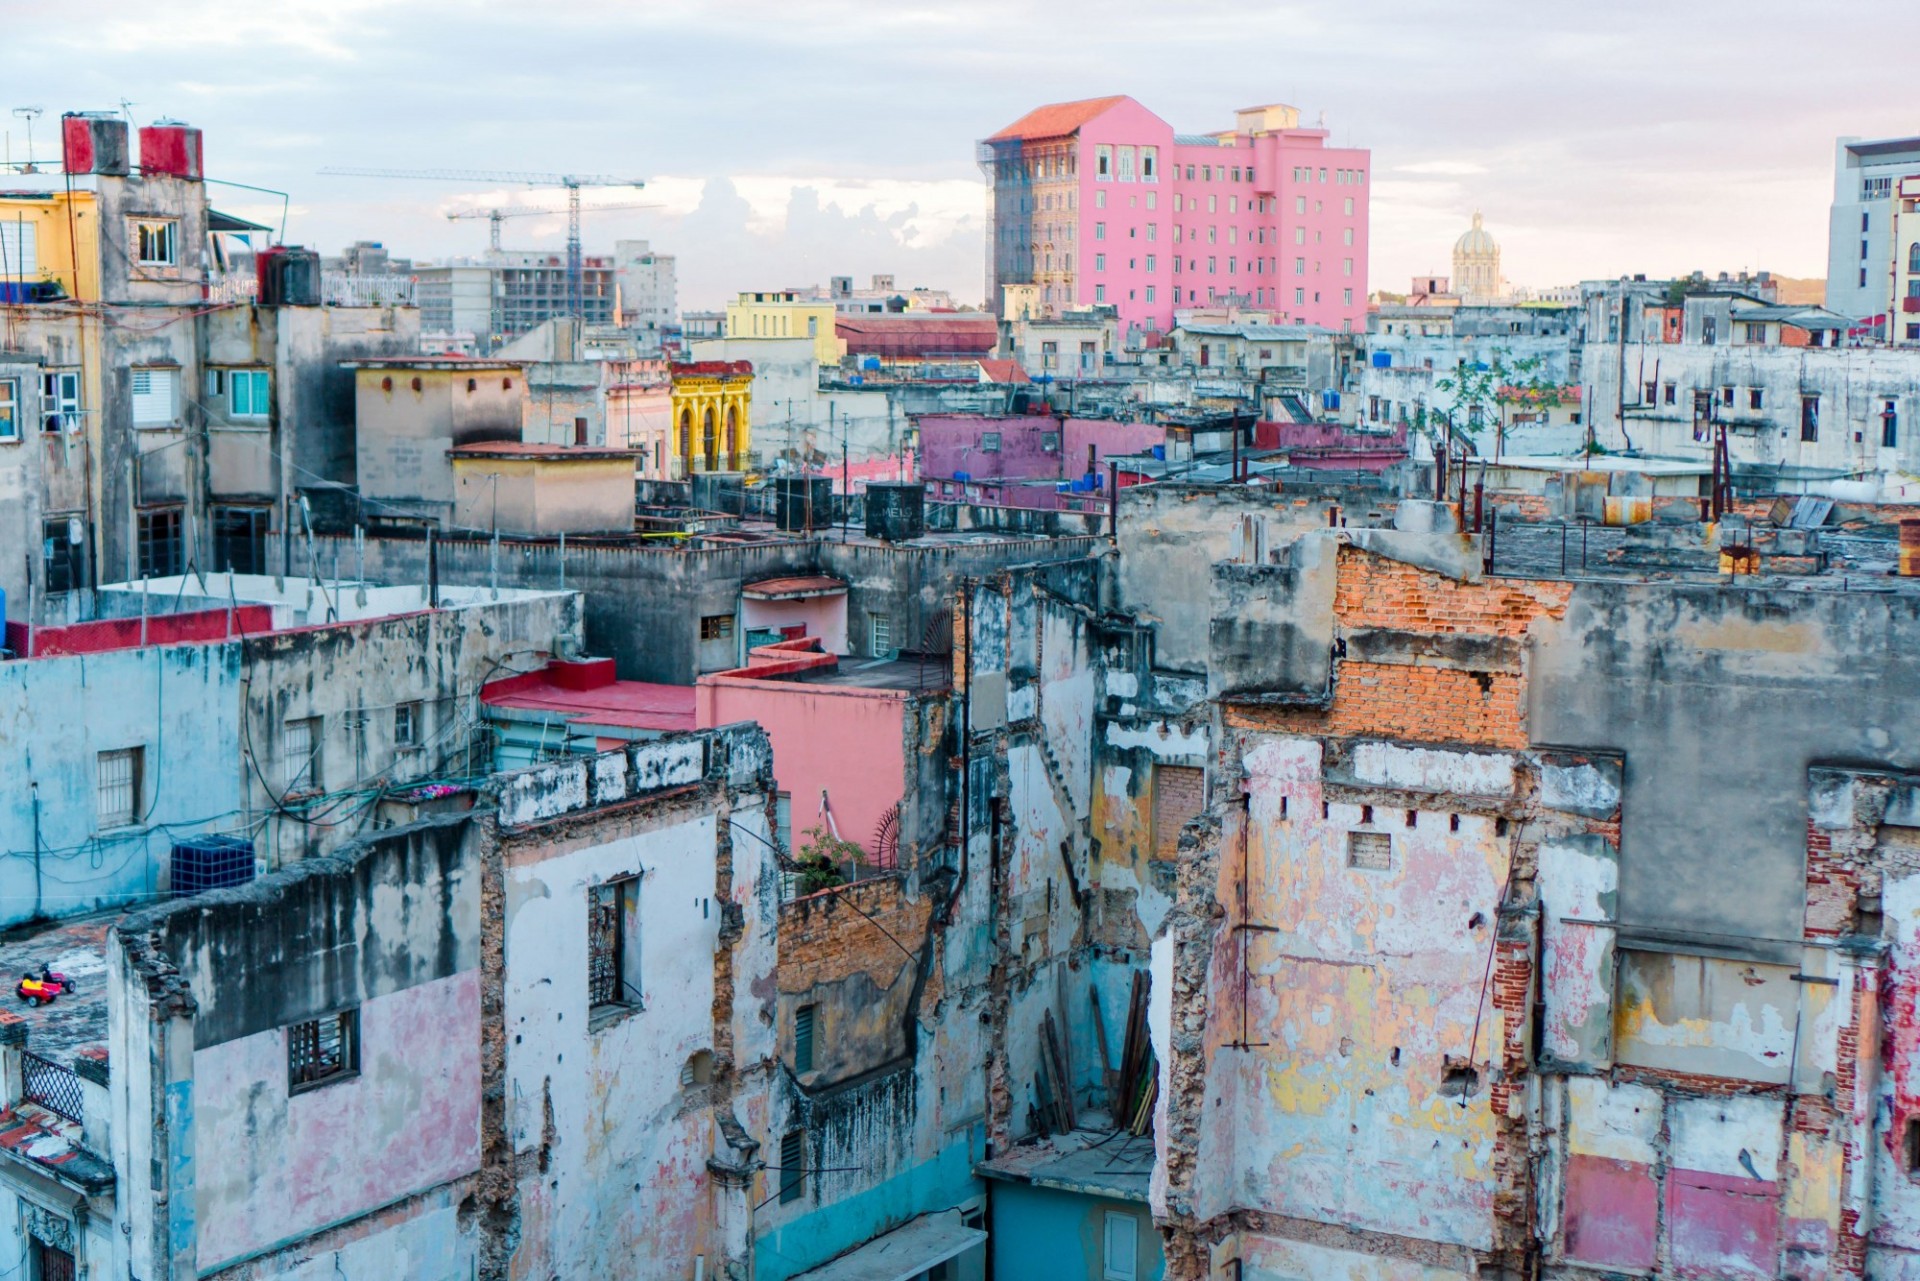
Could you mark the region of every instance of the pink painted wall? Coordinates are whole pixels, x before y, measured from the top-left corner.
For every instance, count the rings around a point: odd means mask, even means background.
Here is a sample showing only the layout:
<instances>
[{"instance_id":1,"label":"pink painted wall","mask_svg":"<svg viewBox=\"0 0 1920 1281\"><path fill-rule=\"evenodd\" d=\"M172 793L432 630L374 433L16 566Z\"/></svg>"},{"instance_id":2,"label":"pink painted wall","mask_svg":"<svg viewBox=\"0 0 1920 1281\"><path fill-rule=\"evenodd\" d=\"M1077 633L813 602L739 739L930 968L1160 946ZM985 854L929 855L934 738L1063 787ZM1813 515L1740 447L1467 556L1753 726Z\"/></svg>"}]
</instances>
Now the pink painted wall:
<instances>
[{"instance_id":1,"label":"pink painted wall","mask_svg":"<svg viewBox=\"0 0 1920 1281\"><path fill-rule=\"evenodd\" d=\"M778 630L792 626L806 627L805 635L819 638L825 651L836 654L848 654L847 619L847 596L843 593L838 595L779 601L765 601L742 597L742 625L748 629L768 628Z\"/></svg>"},{"instance_id":2,"label":"pink painted wall","mask_svg":"<svg viewBox=\"0 0 1920 1281\"><path fill-rule=\"evenodd\" d=\"M1076 150L1076 209L1031 211L1035 243L1073 254L1073 303L1085 305L1103 301L1118 307L1124 335L1130 323L1164 332L1172 327L1174 308L1207 304L1211 293L1238 291L1285 321L1297 320L1358 332L1365 331L1371 162L1367 149L1329 147L1327 130L1302 128L1256 137L1229 135L1220 146L1175 145L1173 127L1129 98L1079 128ZM1097 147L1156 146L1160 171L1155 182L1131 181L1098 177ZM1045 230L1074 222L1072 239ZM1357 171L1357 180L1341 181L1344 171Z\"/></svg>"},{"instance_id":3,"label":"pink painted wall","mask_svg":"<svg viewBox=\"0 0 1920 1281\"><path fill-rule=\"evenodd\" d=\"M773 749L773 767L778 790L790 794L794 845L804 842L804 833L819 822L820 794L825 789L841 836L873 851L875 830L884 812L903 799L905 787L904 714L906 693L753 679L719 673L700 678L697 688L697 726L704 729L743 721L756 721L766 730Z\"/></svg>"},{"instance_id":4,"label":"pink painted wall","mask_svg":"<svg viewBox=\"0 0 1920 1281\"><path fill-rule=\"evenodd\" d=\"M471 970L365 1002L360 1008L361 1043L359 1076L289 1096L285 1029L276 1029L197 1050L194 1055L194 1086L198 1263L202 1272L471 1173L480 1165L480 1008L478 971Z\"/></svg>"}]
</instances>

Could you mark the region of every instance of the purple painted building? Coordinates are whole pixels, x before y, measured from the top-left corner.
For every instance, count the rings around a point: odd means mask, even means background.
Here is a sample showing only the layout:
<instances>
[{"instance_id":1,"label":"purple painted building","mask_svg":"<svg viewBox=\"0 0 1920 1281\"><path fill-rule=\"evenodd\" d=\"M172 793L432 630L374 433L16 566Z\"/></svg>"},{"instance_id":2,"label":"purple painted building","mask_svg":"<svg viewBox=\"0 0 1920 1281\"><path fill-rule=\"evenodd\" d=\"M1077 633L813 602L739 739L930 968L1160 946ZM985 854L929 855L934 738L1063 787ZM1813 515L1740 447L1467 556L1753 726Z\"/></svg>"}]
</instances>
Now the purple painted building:
<instances>
[{"instance_id":1,"label":"purple painted building","mask_svg":"<svg viewBox=\"0 0 1920 1281\"><path fill-rule=\"evenodd\" d=\"M998 417L971 415L929 415L919 418L921 476L932 499L1051 509L1102 498L1105 491L1104 469L1106 457L1140 453L1164 444L1166 431L1161 425L1059 417L1044 414ZM1077 482L1082 488L1061 495L1056 487Z\"/></svg>"},{"instance_id":2,"label":"purple painted building","mask_svg":"<svg viewBox=\"0 0 1920 1281\"><path fill-rule=\"evenodd\" d=\"M1355 332L1365 330L1371 152L1328 146L1328 130L1300 127L1297 108L1276 104L1239 110L1232 129L1210 134L1181 134L1129 96L1114 96L1039 107L981 143L980 158L994 189L990 295L997 310L1007 305L1007 286L1022 287L1022 306L1036 318L1103 302L1117 307L1123 338L1171 329L1175 308L1235 302L1272 311L1276 317Z\"/></svg>"}]
</instances>

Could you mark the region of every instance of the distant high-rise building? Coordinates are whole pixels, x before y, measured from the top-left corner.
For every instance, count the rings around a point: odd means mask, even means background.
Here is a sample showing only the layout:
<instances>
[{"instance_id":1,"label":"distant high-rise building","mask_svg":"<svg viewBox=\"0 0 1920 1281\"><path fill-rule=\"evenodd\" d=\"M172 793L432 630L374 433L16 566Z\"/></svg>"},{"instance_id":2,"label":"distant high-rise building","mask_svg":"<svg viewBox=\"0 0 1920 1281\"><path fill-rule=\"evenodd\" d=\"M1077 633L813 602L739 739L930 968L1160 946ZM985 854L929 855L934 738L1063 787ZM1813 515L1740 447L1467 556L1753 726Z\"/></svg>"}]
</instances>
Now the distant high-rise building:
<instances>
[{"instance_id":1,"label":"distant high-rise building","mask_svg":"<svg viewBox=\"0 0 1920 1281\"><path fill-rule=\"evenodd\" d=\"M621 326L640 336L645 343L657 346L661 332L678 327L676 260L673 255L655 252L646 240L617 240L615 244L614 261Z\"/></svg>"},{"instance_id":2,"label":"distant high-rise building","mask_svg":"<svg viewBox=\"0 0 1920 1281\"><path fill-rule=\"evenodd\" d=\"M1115 96L1039 107L979 144L979 159L992 184L994 211L988 257L990 306L1003 313L1008 287L1041 317L1102 304L1117 310L1124 341L1145 330L1169 331L1177 308L1232 304L1271 311L1277 319L1361 331L1366 313L1370 151L1329 147L1326 128L1301 128L1297 108L1276 104L1239 110L1233 129L1209 134L1181 134L1129 96Z\"/></svg>"},{"instance_id":3,"label":"distant high-rise building","mask_svg":"<svg viewBox=\"0 0 1920 1281\"><path fill-rule=\"evenodd\" d=\"M1896 266L1893 222L1900 178L1920 175L1920 136L1873 141L1845 137L1836 144L1835 188L1830 216L1829 257L1825 298L1827 307L1858 322L1868 322L1904 305L1894 299ZM1876 328L1896 336L1904 330L1890 330L1884 319L1875 323Z\"/></svg>"}]
</instances>

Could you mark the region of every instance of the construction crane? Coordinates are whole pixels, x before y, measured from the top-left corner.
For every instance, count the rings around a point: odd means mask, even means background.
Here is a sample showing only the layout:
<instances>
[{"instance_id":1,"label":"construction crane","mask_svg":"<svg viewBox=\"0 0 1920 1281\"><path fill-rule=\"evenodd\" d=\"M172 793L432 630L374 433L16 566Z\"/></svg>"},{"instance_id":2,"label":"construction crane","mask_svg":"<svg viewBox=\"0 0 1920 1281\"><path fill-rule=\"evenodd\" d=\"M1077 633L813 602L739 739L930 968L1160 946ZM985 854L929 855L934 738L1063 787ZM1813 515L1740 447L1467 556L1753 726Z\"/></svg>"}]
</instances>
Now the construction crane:
<instances>
[{"instance_id":1,"label":"construction crane","mask_svg":"<svg viewBox=\"0 0 1920 1281\"><path fill-rule=\"evenodd\" d=\"M569 212L565 209L509 207L503 208L461 210L445 214L449 220L485 218L489 221L490 249L497 254L501 249L501 224L504 219L524 216L551 215ZM659 208L659 204L643 203L611 204L583 206L581 213Z\"/></svg>"},{"instance_id":2,"label":"construction crane","mask_svg":"<svg viewBox=\"0 0 1920 1281\"><path fill-rule=\"evenodd\" d=\"M598 175L476 170L440 169L326 168L319 172L327 176L365 177L508 184L532 187L564 187L568 196L567 286L569 315L576 320L584 319L582 260L580 229L580 192L582 187L645 187L645 180Z\"/></svg>"}]
</instances>

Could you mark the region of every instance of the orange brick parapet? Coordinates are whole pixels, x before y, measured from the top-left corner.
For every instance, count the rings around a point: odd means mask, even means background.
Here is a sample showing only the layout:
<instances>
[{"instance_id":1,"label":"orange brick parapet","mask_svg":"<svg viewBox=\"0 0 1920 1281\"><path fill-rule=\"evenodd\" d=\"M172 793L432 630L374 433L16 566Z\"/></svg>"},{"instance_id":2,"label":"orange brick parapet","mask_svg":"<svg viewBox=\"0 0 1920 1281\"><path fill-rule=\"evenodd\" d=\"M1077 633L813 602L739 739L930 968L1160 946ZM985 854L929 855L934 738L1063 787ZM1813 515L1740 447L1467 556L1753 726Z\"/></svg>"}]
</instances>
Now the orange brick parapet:
<instances>
[{"instance_id":1,"label":"orange brick parapet","mask_svg":"<svg viewBox=\"0 0 1920 1281\"><path fill-rule=\"evenodd\" d=\"M1468 743L1508 749L1528 747L1524 674L1364 661L1339 662L1332 705L1324 710L1235 705L1225 711L1228 726L1309 735L1381 737L1419 742ZM1501 581L1465 583L1351 547L1340 551L1334 610L1338 624L1347 630L1378 629L1441 636L1519 639L1541 618L1563 616L1572 591L1571 583Z\"/></svg>"}]
</instances>

